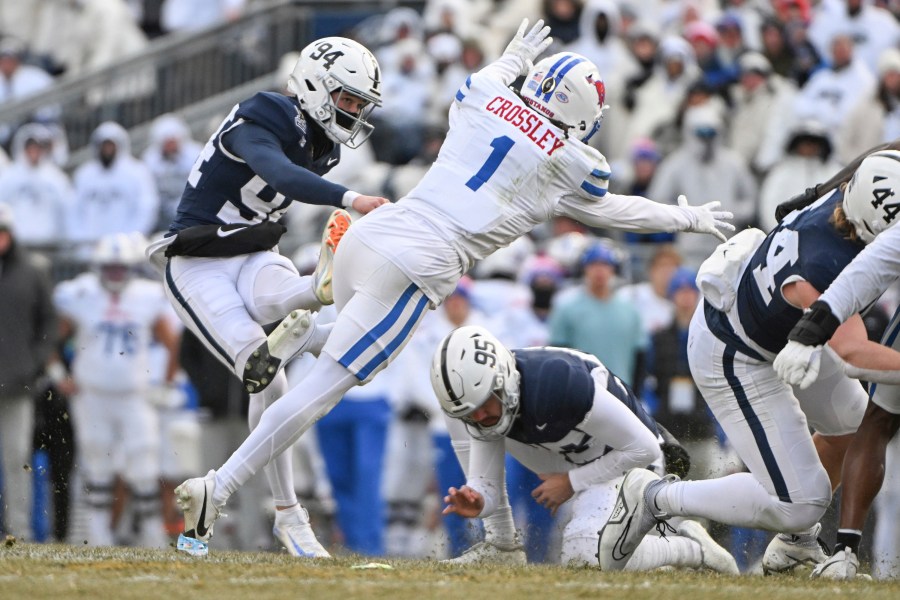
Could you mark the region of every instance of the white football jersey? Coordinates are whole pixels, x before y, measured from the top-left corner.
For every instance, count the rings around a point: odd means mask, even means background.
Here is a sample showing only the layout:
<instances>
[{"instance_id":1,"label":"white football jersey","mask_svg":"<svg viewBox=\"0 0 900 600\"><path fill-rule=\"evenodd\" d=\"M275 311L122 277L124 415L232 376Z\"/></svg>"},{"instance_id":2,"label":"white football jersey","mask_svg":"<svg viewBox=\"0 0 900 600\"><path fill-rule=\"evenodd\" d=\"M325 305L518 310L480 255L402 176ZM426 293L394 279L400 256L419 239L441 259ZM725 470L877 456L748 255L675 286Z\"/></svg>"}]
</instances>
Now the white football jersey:
<instances>
[{"instance_id":1,"label":"white football jersey","mask_svg":"<svg viewBox=\"0 0 900 600\"><path fill-rule=\"evenodd\" d=\"M563 131L529 108L503 81L502 76L492 66L472 75L460 89L450 110L450 129L436 161L416 187L395 205L385 206L360 221L356 233L362 241L397 264L433 300L440 300L451 290L457 278L478 261L558 214L592 212L598 201L606 195L610 171L607 160L594 149L577 140L566 138ZM408 255L415 255L416 264L427 262L434 268L427 273L409 267Z\"/></svg>"},{"instance_id":2,"label":"white football jersey","mask_svg":"<svg viewBox=\"0 0 900 600\"><path fill-rule=\"evenodd\" d=\"M150 368L149 359L154 323L167 314L168 303L161 284L147 279L134 278L119 295L112 294L103 287L96 273L89 272L58 285L54 293L54 302L61 315L71 320L75 325L73 375L80 388L119 393L134 392L149 386Z\"/></svg>"}]
</instances>

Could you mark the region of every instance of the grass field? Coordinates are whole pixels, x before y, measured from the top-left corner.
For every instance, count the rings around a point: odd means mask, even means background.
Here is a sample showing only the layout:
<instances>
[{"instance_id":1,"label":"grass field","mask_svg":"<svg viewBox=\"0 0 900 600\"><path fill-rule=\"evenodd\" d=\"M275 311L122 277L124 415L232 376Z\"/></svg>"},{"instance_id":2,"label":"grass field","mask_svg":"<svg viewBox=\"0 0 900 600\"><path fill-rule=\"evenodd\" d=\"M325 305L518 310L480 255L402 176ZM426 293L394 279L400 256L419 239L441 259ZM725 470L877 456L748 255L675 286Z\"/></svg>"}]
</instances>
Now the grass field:
<instances>
[{"instance_id":1,"label":"grass field","mask_svg":"<svg viewBox=\"0 0 900 600\"><path fill-rule=\"evenodd\" d=\"M900 582L822 582L800 577L726 577L709 574L677 571L642 573L601 573L593 569L574 570L543 566L521 568L451 567L434 562L393 560L383 561L394 569L353 569L369 560L361 557L343 557L327 561L301 561L279 553L213 552L207 558L194 558L171 551L14 543L0 546L0 599L93 598L124 600L135 598L161 598L230 600L347 599L356 598L401 600L435 598L466 600L472 598L557 600L561 598L595 598L699 600L726 598L752 598L760 600L850 598L855 600L900 599Z\"/></svg>"}]
</instances>

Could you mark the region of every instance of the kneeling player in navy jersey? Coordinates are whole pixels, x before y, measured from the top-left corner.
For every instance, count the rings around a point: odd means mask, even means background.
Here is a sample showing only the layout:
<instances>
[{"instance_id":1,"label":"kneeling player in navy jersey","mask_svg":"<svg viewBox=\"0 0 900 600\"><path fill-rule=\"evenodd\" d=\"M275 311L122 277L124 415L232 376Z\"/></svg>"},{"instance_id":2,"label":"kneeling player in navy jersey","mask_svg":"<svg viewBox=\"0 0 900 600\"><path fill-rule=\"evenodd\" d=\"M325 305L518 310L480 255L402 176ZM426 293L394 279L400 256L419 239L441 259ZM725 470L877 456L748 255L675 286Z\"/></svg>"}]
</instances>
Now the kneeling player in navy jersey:
<instances>
[{"instance_id":1,"label":"kneeling player in navy jersey","mask_svg":"<svg viewBox=\"0 0 900 600\"><path fill-rule=\"evenodd\" d=\"M453 444L468 478L463 486L449 489L445 512L468 517L486 517L505 504L504 456L507 451L544 480L531 495L554 513L567 501L571 506L571 516L563 531L561 563L572 567L596 563L598 532L608 520L619 517L613 511L623 472L635 468L664 473L663 438L659 427L627 386L592 355L568 349L547 347L508 351L489 331L477 326L463 326L447 335L436 350L431 367L431 383L447 418ZM646 570L664 566L702 567L729 574L739 574L734 558L710 538L703 527L695 521L679 520L664 538L648 535L628 560L628 570ZM495 539L474 546L469 552L478 554L486 562L501 562L514 546L514 529L509 521L507 546Z\"/></svg>"}]
</instances>

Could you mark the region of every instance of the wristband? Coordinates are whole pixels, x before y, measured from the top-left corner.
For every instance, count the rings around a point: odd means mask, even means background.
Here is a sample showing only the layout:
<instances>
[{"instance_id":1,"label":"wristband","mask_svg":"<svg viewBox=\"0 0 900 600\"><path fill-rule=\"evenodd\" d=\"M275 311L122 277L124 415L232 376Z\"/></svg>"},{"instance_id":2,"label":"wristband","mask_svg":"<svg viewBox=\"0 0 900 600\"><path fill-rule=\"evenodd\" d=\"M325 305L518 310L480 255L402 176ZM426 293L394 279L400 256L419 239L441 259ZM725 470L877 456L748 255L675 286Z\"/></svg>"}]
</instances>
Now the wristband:
<instances>
[{"instance_id":1,"label":"wristband","mask_svg":"<svg viewBox=\"0 0 900 600\"><path fill-rule=\"evenodd\" d=\"M788 335L788 340L808 346L821 346L830 339L841 323L831 310L827 303L817 299L805 312L803 316L797 323Z\"/></svg>"}]
</instances>

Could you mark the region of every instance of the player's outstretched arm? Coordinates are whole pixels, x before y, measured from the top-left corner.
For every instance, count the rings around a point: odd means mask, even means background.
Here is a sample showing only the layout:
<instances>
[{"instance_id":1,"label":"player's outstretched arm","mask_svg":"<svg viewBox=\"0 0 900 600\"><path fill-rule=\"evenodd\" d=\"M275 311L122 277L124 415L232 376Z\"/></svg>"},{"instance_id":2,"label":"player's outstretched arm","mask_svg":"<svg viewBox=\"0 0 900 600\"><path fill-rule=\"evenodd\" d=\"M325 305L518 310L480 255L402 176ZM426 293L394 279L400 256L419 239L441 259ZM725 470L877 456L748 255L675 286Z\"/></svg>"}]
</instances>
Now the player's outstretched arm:
<instances>
[{"instance_id":1,"label":"player's outstretched arm","mask_svg":"<svg viewBox=\"0 0 900 600\"><path fill-rule=\"evenodd\" d=\"M529 21L526 17L521 23L517 32L504 51L503 55L515 57L522 61L520 74L526 73L532 68L535 58L545 51L554 40L549 35L551 30L549 26L545 26L543 20L539 19L530 30L526 33Z\"/></svg>"},{"instance_id":2,"label":"player's outstretched arm","mask_svg":"<svg viewBox=\"0 0 900 600\"><path fill-rule=\"evenodd\" d=\"M728 239L720 230L734 231L735 227L729 222L733 217L733 212L718 210L721 205L718 201L711 202L698 206L690 206L685 195L679 195L677 200L679 207L689 211L694 219L692 226L684 230L689 232L710 234L724 242Z\"/></svg>"}]
</instances>

